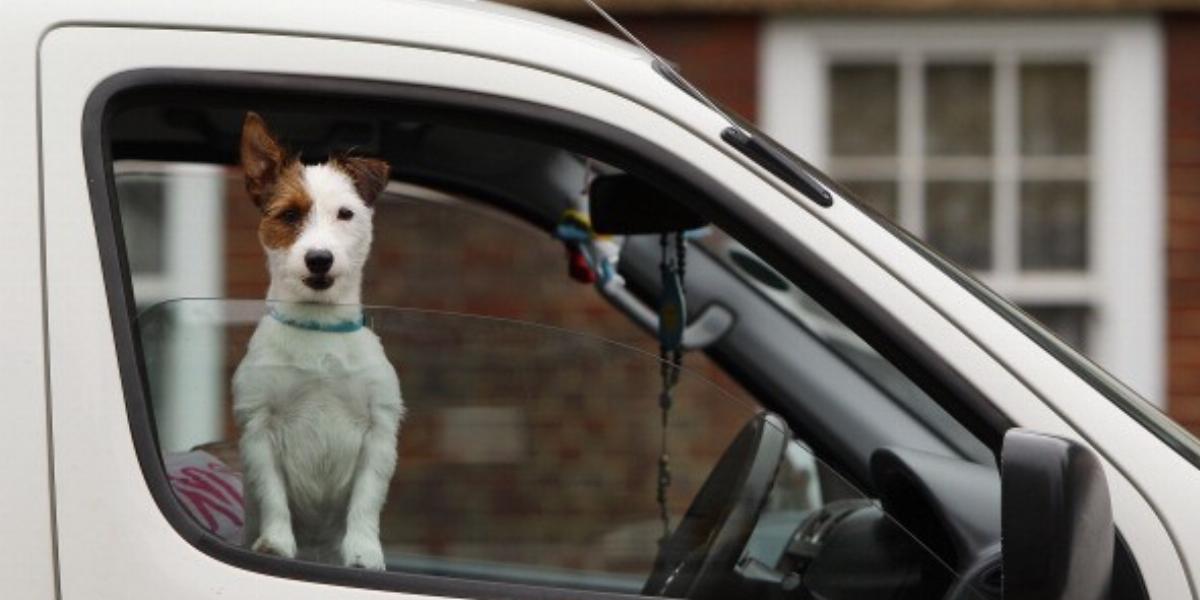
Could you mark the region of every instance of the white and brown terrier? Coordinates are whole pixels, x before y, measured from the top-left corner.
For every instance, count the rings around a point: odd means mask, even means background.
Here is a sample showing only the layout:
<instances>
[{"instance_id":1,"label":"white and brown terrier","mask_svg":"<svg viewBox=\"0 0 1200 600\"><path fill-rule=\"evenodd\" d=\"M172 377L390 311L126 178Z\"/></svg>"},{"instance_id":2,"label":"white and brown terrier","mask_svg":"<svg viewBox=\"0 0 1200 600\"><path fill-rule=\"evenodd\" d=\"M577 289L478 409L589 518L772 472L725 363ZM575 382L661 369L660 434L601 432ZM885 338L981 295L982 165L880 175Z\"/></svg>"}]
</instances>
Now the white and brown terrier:
<instances>
[{"instance_id":1,"label":"white and brown terrier","mask_svg":"<svg viewBox=\"0 0 1200 600\"><path fill-rule=\"evenodd\" d=\"M234 414L241 430L240 451L245 477L245 544L257 552L372 569L385 569L378 522L396 462L398 429L404 410L398 378L377 336L365 327L360 298L363 270L372 241L373 204L388 182L389 166L381 160L339 156L321 164L305 165L287 154L256 113L245 115L240 150L248 193L262 214L257 233L267 256L271 282L267 294L269 313L258 324L233 378Z\"/></svg>"}]
</instances>

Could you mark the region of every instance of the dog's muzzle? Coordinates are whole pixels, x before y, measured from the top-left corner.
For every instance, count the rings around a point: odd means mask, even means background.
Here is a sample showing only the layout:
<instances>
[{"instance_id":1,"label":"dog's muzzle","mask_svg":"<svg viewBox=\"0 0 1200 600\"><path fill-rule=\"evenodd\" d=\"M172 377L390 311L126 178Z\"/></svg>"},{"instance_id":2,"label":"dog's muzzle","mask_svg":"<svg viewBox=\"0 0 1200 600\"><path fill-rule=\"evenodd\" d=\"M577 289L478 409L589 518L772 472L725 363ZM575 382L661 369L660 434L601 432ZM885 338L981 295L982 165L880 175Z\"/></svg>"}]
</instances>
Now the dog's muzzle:
<instances>
[{"instance_id":1,"label":"dog's muzzle","mask_svg":"<svg viewBox=\"0 0 1200 600\"><path fill-rule=\"evenodd\" d=\"M318 291L328 290L334 283L334 278L327 275L321 274L319 275L311 275L303 278L303 282L308 288Z\"/></svg>"},{"instance_id":2,"label":"dog's muzzle","mask_svg":"<svg viewBox=\"0 0 1200 600\"><path fill-rule=\"evenodd\" d=\"M308 250L304 257L306 266L311 274L303 279L305 285L314 290L325 290L332 286L334 281L332 277L328 274L332 267L334 260L334 256L330 251L321 249Z\"/></svg>"}]
</instances>

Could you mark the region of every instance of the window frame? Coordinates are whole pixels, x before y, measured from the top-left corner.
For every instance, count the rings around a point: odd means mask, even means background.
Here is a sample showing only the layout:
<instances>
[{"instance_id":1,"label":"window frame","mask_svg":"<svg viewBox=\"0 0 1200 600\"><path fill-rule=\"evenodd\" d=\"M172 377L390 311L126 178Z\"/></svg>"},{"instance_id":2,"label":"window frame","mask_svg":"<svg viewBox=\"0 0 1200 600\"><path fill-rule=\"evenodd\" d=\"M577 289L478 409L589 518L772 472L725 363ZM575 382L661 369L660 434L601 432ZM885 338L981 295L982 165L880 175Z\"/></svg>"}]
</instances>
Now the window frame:
<instances>
[{"instance_id":1,"label":"window frame","mask_svg":"<svg viewBox=\"0 0 1200 600\"><path fill-rule=\"evenodd\" d=\"M130 269L131 287L139 291L143 306L172 298L219 296L224 289L225 277L222 255L224 242L224 203L211 202L212 198L224 198L226 178L220 168L212 165L146 163L137 161L114 163L114 176L150 176L162 178L164 209L161 233L163 237L163 273L137 273ZM172 390L200 389L214 391L212 382L190 375L202 371L216 372L221 368L223 335L218 332L206 332L197 340L188 340L193 349L184 362L182 348L173 349L169 368ZM173 439L192 440L192 446L209 440L226 425L222 414L210 413L203 419L195 419L170 432ZM188 277L173 277L168 274L186 272ZM187 269L179 268L186 263Z\"/></svg>"},{"instance_id":2,"label":"window frame","mask_svg":"<svg viewBox=\"0 0 1200 600\"><path fill-rule=\"evenodd\" d=\"M215 172L210 165L201 165L148 163L133 161L119 165L120 175L147 175L161 177L164 184L164 198L170 199L167 203L180 210L174 215L169 209L164 213L162 230L164 239L163 253L164 269L169 272L175 270L170 266L198 254L203 261L198 272L194 261L188 279L176 280L162 273L132 273L132 284L143 289L142 296L156 301L184 295L206 295L219 290L223 283L224 273L217 262L224 239L219 236L195 234L205 227L222 228L224 216L219 206L206 201L207 196L224 194L224 180L219 183L208 177ZM197 181L210 183L208 187L196 185Z\"/></svg>"},{"instance_id":3,"label":"window frame","mask_svg":"<svg viewBox=\"0 0 1200 600\"><path fill-rule=\"evenodd\" d=\"M269 105L270 98L377 102L402 105L502 124L523 136L540 137L612 161L672 192L696 199L696 208L716 220L785 275L811 284L811 295L847 324L961 422L998 456L1003 434L1012 424L984 394L871 298L856 291L858 287L843 274L821 262L809 249L789 238L783 225L759 217L741 205L737 195L687 161L660 153L649 140L621 130L614 125L562 109L496 96L403 83L340 79L328 77L187 69L142 69L112 75L89 94L83 120L83 153L106 293L130 428L140 468L156 504L173 528L194 547L223 562L258 573L306 581L372 589L471 598L531 597L616 599L634 597L623 594L477 580L461 580L402 572L375 573L266 556L226 544L192 521L174 497L162 471L139 340L135 328L136 315L112 172L112 150L107 128L110 117L126 103L186 89L191 97L221 102L254 94L257 105Z\"/></svg>"},{"instance_id":4,"label":"window frame","mask_svg":"<svg viewBox=\"0 0 1200 600\"><path fill-rule=\"evenodd\" d=\"M830 134L826 117L830 88L827 72L833 63L890 61L898 66L899 86L920 87L926 56L936 62L983 62L993 66L993 135L993 147L1016 147L1015 151L993 156L988 180L993 192L993 269L977 273L981 281L1024 306L1088 306L1088 354L1161 408L1165 405L1165 255L1161 252L1165 231L1165 192L1161 36L1157 22L1150 16L1055 18L842 18L804 19L781 17L769 21L763 30L760 105L764 128L822 169L831 165ZM1079 174L1089 188L1088 263L1084 271L1019 270L1019 182L1011 175L1021 161L1017 139L1009 139L1019 128L1014 98L1001 98L1001 80L1016 78L1021 65L1063 62L1083 62L1089 66L1089 151L1085 160L1068 160L1072 179ZM896 183L901 225L919 233L925 222L920 186L927 182L921 130L905 136L898 132ZM923 89L897 89L899 129L924 123Z\"/></svg>"}]
</instances>

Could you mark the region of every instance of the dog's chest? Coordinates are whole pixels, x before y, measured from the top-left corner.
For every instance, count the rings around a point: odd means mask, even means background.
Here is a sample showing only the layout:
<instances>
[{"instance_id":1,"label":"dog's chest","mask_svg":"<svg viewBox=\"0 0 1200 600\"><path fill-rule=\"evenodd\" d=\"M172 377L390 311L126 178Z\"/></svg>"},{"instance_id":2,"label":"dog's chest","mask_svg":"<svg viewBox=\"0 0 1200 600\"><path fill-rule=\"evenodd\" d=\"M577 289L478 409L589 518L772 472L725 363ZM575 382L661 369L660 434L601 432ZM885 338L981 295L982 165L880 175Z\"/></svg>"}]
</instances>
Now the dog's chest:
<instances>
[{"instance_id":1,"label":"dog's chest","mask_svg":"<svg viewBox=\"0 0 1200 600\"><path fill-rule=\"evenodd\" d=\"M335 424L361 429L369 424L371 395L391 369L375 339L354 334L295 333L288 328L273 328L266 332L270 339L261 344L253 343L239 370L265 391L265 400L273 419L287 425L302 425L313 421L322 428L331 428Z\"/></svg>"},{"instance_id":2,"label":"dog's chest","mask_svg":"<svg viewBox=\"0 0 1200 600\"><path fill-rule=\"evenodd\" d=\"M330 385L328 380L315 380L306 385L296 386L292 398L278 401L271 406L271 429L276 440L277 454L287 478L290 498L294 509L306 507L317 515L343 504L354 476L365 433L370 424L370 410L365 394L356 394L352 383Z\"/></svg>"},{"instance_id":3,"label":"dog's chest","mask_svg":"<svg viewBox=\"0 0 1200 600\"><path fill-rule=\"evenodd\" d=\"M344 334L328 334L295 330L267 321L260 326L235 376L235 386L239 389L237 410L241 419L251 418L250 412L265 419L275 453L286 476L291 504L303 513L311 512L317 516L342 503L353 479L366 431L371 425L373 396L394 383L395 374L376 337L367 331Z\"/></svg>"},{"instance_id":4,"label":"dog's chest","mask_svg":"<svg viewBox=\"0 0 1200 600\"><path fill-rule=\"evenodd\" d=\"M291 368L282 378L277 394L273 394L268 404L272 423L279 429L295 428L306 429L313 428L315 433L322 431L339 432L346 430L363 431L369 425L370 413L370 385L359 377L351 376L334 371Z\"/></svg>"}]
</instances>

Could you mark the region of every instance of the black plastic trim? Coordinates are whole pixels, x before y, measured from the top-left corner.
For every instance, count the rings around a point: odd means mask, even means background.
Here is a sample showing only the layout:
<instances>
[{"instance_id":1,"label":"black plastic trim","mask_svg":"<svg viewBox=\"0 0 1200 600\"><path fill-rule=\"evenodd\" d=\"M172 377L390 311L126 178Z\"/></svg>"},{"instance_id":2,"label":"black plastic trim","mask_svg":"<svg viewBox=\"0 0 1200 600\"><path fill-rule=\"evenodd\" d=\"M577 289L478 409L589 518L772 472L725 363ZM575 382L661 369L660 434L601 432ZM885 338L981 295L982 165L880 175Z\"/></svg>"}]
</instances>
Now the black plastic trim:
<instances>
[{"instance_id":1,"label":"black plastic trim","mask_svg":"<svg viewBox=\"0 0 1200 600\"><path fill-rule=\"evenodd\" d=\"M1098 600L1110 598L1114 560L1115 531L1109 489L1100 458L1086 446L1070 440L1025 429L1012 429L1006 436L1002 454L1001 485L1003 596L1007 599L1050 600Z\"/></svg>"},{"instance_id":2,"label":"black plastic trim","mask_svg":"<svg viewBox=\"0 0 1200 600\"><path fill-rule=\"evenodd\" d=\"M760 166L786 182L818 205L824 207L832 207L833 199L831 193L796 162L791 160L783 153L769 142L765 141L757 136L752 136L737 128L730 127L721 132L722 139Z\"/></svg>"},{"instance_id":3,"label":"black plastic trim","mask_svg":"<svg viewBox=\"0 0 1200 600\"><path fill-rule=\"evenodd\" d=\"M170 523L188 542L212 557L259 573L316 582L435 595L481 598L617 599L630 595L445 578L403 573L376 573L264 556L225 544L190 520L170 491L158 454L136 327L134 301L116 201L108 126L111 116L143 92L185 92L192 100L240 98L243 105L261 106L275 99L308 99L328 108L333 102L345 102L360 111L373 104L388 107L432 107L489 123L499 119L521 135L563 145L620 167L691 203L697 211L717 222L792 281L802 283L810 295L846 323L974 433L997 455L1010 421L984 395L860 289L789 234L786 225L764 218L700 169L665 152L644 138L605 123L552 107L488 95L405 84L309 76L178 69L147 69L116 74L102 82L90 96L81 119L82 146L121 379L135 448L151 494Z\"/></svg>"},{"instance_id":4,"label":"black plastic trim","mask_svg":"<svg viewBox=\"0 0 1200 600\"><path fill-rule=\"evenodd\" d=\"M742 120L728 111L719 109L714 102L683 78L676 69L655 58L652 63L653 70L670 83L696 100L712 108L732 123L737 124L723 130L721 138L744 155L782 180L822 207L830 207L833 203L833 197L829 190L812 174L806 171L807 163L794 159L790 152L780 146L772 139L758 132L748 133Z\"/></svg>"}]
</instances>

